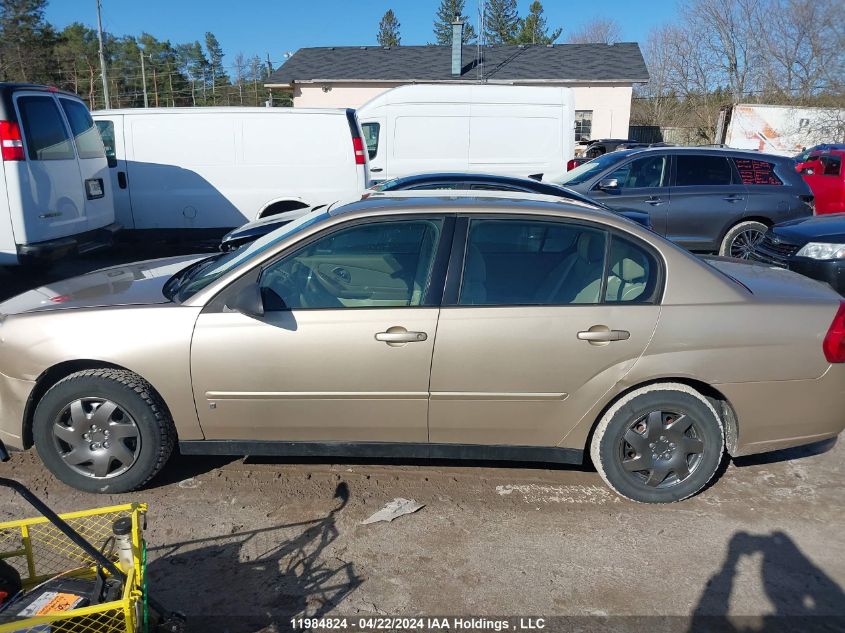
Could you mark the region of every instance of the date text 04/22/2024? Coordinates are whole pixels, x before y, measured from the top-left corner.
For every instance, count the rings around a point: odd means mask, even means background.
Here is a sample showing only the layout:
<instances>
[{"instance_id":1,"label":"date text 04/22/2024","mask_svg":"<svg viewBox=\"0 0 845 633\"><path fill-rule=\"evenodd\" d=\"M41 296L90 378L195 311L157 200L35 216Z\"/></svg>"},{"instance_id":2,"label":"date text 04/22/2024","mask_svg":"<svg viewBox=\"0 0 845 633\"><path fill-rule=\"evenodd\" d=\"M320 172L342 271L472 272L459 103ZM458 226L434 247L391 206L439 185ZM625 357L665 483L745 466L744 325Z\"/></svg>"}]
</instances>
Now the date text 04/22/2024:
<instances>
[{"instance_id":1,"label":"date text 04/22/2024","mask_svg":"<svg viewBox=\"0 0 845 633\"><path fill-rule=\"evenodd\" d=\"M469 617L366 617L360 616L355 618L339 617L329 617L313 618L301 617L291 618L291 627L295 630L316 630L349 629L361 631L427 631L444 630L469 632L482 631L538 631L546 628L546 619L537 617L501 618Z\"/></svg>"}]
</instances>

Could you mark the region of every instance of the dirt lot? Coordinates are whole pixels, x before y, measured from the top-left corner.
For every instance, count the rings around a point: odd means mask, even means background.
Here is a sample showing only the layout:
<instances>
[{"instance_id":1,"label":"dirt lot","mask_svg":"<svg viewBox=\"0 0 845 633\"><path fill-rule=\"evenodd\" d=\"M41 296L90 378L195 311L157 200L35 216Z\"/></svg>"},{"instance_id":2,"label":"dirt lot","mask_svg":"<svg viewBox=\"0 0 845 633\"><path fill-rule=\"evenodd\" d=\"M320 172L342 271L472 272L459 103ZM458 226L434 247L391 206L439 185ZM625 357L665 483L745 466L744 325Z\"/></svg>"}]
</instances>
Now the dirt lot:
<instances>
[{"instance_id":1,"label":"dirt lot","mask_svg":"<svg viewBox=\"0 0 845 633\"><path fill-rule=\"evenodd\" d=\"M728 464L720 481L691 500L669 506L645 506L621 500L607 490L592 469L528 467L516 468L474 463L325 463L282 460L175 458L149 489L129 495L95 496L73 491L49 476L33 453L17 454L0 471L24 482L57 509L67 511L136 500L148 502L151 588L166 606L186 613L192 631L290 631L290 617L303 615L348 616L350 630L377 630L352 624L378 616L500 616L544 618L545 631L845 631L845 487L845 445L833 442ZM361 521L395 497L414 499L426 506L393 522L361 525ZM147 255L129 248L115 255L74 262L48 274L44 279ZM15 495L0 490L0 521L31 515L31 510ZM0 272L3 297L33 285L33 278ZM155 254L181 250L162 246ZM482 623L472 630L495 630Z\"/></svg>"}]
</instances>

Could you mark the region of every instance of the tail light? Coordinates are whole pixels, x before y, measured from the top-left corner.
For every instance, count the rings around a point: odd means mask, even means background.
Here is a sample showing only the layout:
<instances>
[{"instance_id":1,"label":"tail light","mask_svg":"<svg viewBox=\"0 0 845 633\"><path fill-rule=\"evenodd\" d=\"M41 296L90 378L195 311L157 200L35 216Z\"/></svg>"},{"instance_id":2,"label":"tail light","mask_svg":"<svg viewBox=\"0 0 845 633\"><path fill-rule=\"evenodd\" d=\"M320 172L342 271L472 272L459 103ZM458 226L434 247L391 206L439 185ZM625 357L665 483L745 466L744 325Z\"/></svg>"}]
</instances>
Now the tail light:
<instances>
[{"instance_id":1,"label":"tail light","mask_svg":"<svg viewBox=\"0 0 845 633\"><path fill-rule=\"evenodd\" d=\"M2 161L21 161L25 159L22 139L19 126L16 122L4 121L0 121L0 150L2 150Z\"/></svg>"},{"instance_id":2,"label":"tail light","mask_svg":"<svg viewBox=\"0 0 845 633\"><path fill-rule=\"evenodd\" d=\"M573 169L578 166L578 160L573 158L574 159L571 159L567 162L566 167L567 171L569 171Z\"/></svg>"},{"instance_id":3,"label":"tail light","mask_svg":"<svg viewBox=\"0 0 845 633\"><path fill-rule=\"evenodd\" d=\"M831 363L841 363L845 362L845 300L840 305L836 315L833 320L829 328L823 343L823 349L826 359Z\"/></svg>"},{"instance_id":4,"label":"tail light","mask_svg":"<svg viewBox=\"0 0 845 633\"><path fill-rule=\"evenodd\" d=\"M364 144L362 137L353 137L352 140L355 159L355 165L362 165L366 164L366 160Z\"/></svg>"}]
</instances>

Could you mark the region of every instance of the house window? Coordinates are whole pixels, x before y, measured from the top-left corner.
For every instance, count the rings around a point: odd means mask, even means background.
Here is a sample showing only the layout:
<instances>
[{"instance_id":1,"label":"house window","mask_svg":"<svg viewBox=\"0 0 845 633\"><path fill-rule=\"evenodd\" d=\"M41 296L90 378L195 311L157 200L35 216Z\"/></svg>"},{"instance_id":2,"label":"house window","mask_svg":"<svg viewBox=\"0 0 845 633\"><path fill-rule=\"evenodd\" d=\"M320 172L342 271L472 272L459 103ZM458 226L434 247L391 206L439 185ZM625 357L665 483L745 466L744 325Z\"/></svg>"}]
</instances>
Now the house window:
<instances>
[{"instance_id":1,"label":"house window","mask_svg":"<svg viewBox=\"0 0 845 633\"><path fill-rule=\"evenodd\" d=\"M580 110L582 111L575 111L575 142L589 141L591 138L592 111Z\"/></svg>"}]
</instances>

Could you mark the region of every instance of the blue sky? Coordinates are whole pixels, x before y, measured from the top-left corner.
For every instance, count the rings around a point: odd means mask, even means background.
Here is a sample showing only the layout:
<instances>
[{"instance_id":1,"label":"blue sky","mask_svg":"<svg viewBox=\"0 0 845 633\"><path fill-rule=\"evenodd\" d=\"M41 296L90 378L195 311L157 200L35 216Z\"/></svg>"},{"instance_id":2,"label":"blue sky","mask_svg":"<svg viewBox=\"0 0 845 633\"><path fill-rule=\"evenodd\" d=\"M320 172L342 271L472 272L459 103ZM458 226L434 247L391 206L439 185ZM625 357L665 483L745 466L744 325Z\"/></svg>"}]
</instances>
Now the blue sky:
<instances>
[{"instance_id":1,"label":"blue sky","mask_svg":"<svg viewBox=\"0 0 845 633\"><path fill-rule=\"evenodd\" d=\"M213 31L223 46L229 65L235 53L258 54L264 59L268 52L276 67L284 58L284 53L310 46L351 45L374 45L379 19L388 8L392 8L399 19L402 44L424 44L433 40L432 23L440 0L238 0L102 0L104 29L116 35L136 34L145 31L174 43L202 40L205 31ZM543 4L549 25L564 27L564 35L597 16L612 16L622 25L624 40L643 42L650 28L674 20L677 5L674 0L604 0L592 2L577 0L545 0ZM96 26L95 0L50 0L46 15L48 21L60 28L74 21ZM466 0L466 12L474 21L479 0ZM531 0L519 0L520 15L526 13Z\"/></svg>"}]
</instances>

